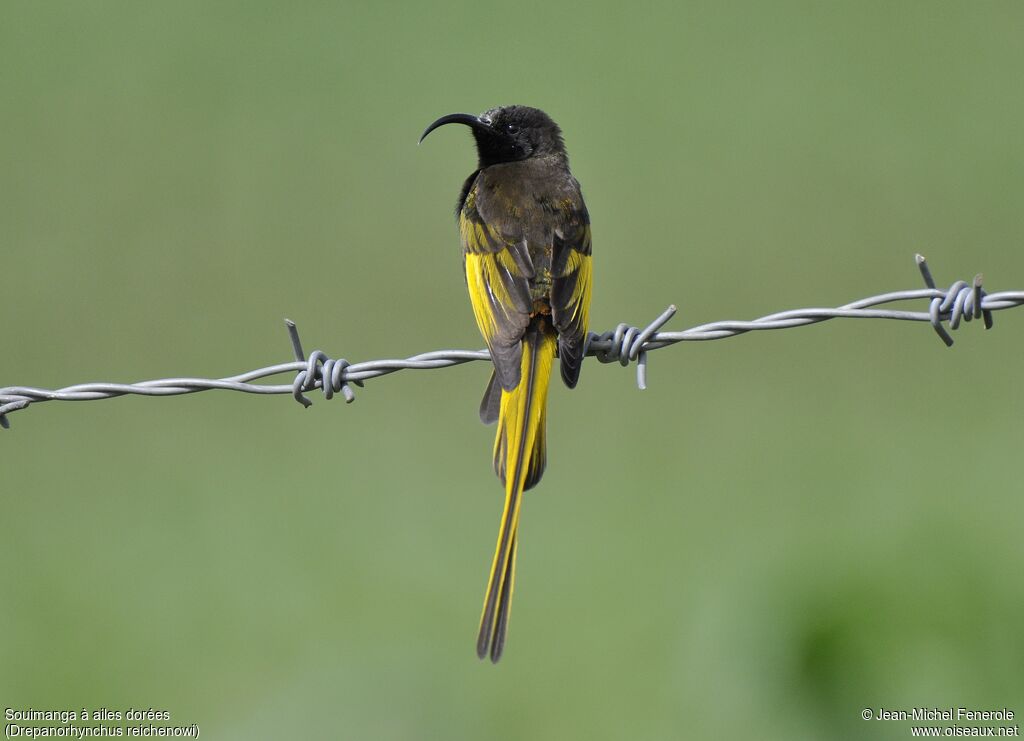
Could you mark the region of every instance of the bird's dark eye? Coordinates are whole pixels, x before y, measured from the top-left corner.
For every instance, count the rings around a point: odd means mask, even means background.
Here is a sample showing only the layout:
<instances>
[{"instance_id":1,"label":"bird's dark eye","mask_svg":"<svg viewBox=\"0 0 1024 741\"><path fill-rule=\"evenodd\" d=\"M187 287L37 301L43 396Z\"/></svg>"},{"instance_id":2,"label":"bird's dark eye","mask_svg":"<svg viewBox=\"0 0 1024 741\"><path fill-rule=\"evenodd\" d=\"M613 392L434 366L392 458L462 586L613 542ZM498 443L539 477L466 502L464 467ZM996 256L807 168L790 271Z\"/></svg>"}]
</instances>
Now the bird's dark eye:
<instances>
[{"instance_id":1,"label":"bird's dark eye","mask_svg":"<svg viewBox=\"0 0 1024 741\"><path fill-rule=\"evenodd\" d=\"M514 123L507 123L505 129L510 134L514 134L518 133L520 129L518 125Z\"/></svg>"}]
</instances>

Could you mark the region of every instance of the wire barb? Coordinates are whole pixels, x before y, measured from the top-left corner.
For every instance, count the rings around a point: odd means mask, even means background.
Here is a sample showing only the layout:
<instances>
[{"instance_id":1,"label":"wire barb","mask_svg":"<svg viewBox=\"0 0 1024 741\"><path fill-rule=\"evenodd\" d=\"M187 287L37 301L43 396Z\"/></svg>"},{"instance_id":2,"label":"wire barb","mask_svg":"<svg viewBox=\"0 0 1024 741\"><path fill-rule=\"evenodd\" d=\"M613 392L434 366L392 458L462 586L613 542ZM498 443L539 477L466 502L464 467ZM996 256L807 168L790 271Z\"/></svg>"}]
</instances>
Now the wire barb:
<instances>
[{"instance_id":1,"label":"wire barb","mask_svg":"<svg viewBox=\"0 0 1024 741\"><path fill-rule=\"evenodd\" d=\"M590 333L585 354L592 354L602 363L620 362L624 366L628 366L629 362L637 361L637 385L640 390L646 390L647 343L657 332L677 311L675 305L671 305L643 330L621 322L615 330L601 334Z\"/></svg>"},{"instance_id":2,"label":"wire barb","mask_svg":"<svg viewBox=\"0 0 1024 741\"><path fill-rule=\"evenodd\" d=\"M807 308L780 312L745 321L727 320L702 325L675 332L661 330L677 311L672 305L643 329L623 323L610 332L589 334L585 354L595 356L601 363L637 363L637 386L645 389L648 352L683 341L704 341L736 336L753 331L799 327L839 318L881 319L928 322L947 346L954 344L950 332L965 322L981 318L986 330L993 326L992 312L1024 305L1024 291L984 292L980 273L970 284L957 280L946 290L938 289L924 256L916 255L916 263L927 288L884 293L832 308ZM0 427L9 428L7 415L41 401L72 401L106 399L125 395L168 396L218 389L257 394L289 394L306 408L312 403L306 394L319 388L327 400L340 392L348 404L355 398L351 385L362 386L364 381L402 370L443 368L475 361L490 361L488 351L444 350L424 353L403 359L386 359L355 363L333 358L318 350L306 357L294 321L285 320L295 360L220 379L192 378L167 378L129 384L103 383L78 384L55 390L16 386L0 388ZM928 300L928 311L911 311L877 307L890 302ZM253 381L286 373L296 374L290 384L258 384Z\"/></svg>"},{"instance_id":3,"label":"wire barb","mask_svg":"<svg viewBox=\"0 0 1024 741\"><path fill-rule=\"evenodd\" d=\"M306 368L297 374L292 384L292 396L307 409L313 402L302 392L322 388L325 400L330 400L336 392L341 392L347 404L353 402L355 398L354 393L348 383L345 370L352 365L345 359L332 359L323 352L316 349L306 360L296 325L292 320L286 318L285 323L289 333L296 361L306 363ZM356 385L362 387L362 380L352 380Z\"/></svg>"},{"instance_id":4,"label":"wire barb","mask_svg":"<svg viewBox=\"0 0 1024 741\"><path fill-rule=\"evenodd\" d=\"M948 348L954 344L953 338L942 324L942 319L947 319L951 330L957 330L961 321L969 321L982 317L986 329L991 329L993 322L991 309L986 309L983 305L985 294L982 288L983 274L977 274L970 285L963 281L955 281L948 290L932 298L929 305L929 320L934 330ZM915 258L920 271L928 288L937 290L935 282L924 256L917 254Z\"/></svg>"}]
</instances>

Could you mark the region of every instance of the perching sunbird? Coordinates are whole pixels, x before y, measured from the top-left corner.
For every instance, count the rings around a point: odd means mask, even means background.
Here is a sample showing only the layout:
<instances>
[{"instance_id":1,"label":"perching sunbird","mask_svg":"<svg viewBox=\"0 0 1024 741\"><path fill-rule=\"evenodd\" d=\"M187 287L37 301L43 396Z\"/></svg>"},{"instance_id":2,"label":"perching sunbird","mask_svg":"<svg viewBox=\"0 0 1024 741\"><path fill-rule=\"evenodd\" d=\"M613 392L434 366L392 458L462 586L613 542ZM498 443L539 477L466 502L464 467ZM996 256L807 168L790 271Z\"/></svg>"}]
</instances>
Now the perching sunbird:
<instances>
[{"instance_id":1,"label":"perching sunbird","mask_svg":"<svg viewBox=\"0 0 1024 741\"><path fill-rule=\"evenodd\" d=\"M477 643L477 656L497 662L503 653L513 591L522 493L539 482L546 464L545 427L547 392L554 359L557 355L563 382L572 389L578 381L587 337L592 280L590 219L577 180L572 176L560 128L545 112L524 105L493 108L478 116L460 113L443 116L428 126L419 141L441 125L457 123L469 126L476 142L479 166L463 183L456 210L464 261L465 276L477 325L488 347L494 367L480 407L481 421L498 423L493 455L495 471L505 488L505 502L482 612Z\"/></svg>"}]
</instances>

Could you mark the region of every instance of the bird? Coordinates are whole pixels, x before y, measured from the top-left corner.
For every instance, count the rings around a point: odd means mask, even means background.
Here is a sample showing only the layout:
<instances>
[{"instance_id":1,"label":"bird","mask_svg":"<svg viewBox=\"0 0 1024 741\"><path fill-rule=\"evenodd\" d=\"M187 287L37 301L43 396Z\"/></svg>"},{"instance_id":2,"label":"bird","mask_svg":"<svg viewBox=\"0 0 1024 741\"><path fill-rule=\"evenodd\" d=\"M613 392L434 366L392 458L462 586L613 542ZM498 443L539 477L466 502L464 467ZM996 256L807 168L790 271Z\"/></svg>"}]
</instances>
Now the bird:
<instances>
[{"instance_id":1,"label":"bird","mask_svg":"<svg viewBox=\"0 0 1024 741\"><path fill-rule=\"evenodd\" d=\"M480 406L480 419L486 424L498 422L493 451L493 467L506 493L497 542L488 580L476 646L478 658L499 662L505 647L514 583L522 494L538 483L546 467L546 407L549 382L556 357L564 384L571 389L577 385L587 344L592 283L591 221L578 182L572 174L561 130L546 112L526 105L494 107L479 115L457 113L439 117L421 134L420 143L435 129L448 124L468 125L475 141L479 164L462 185L456 208L466 282L476 323L489 351L494 366Z\"/></svg>"}]
</instances>

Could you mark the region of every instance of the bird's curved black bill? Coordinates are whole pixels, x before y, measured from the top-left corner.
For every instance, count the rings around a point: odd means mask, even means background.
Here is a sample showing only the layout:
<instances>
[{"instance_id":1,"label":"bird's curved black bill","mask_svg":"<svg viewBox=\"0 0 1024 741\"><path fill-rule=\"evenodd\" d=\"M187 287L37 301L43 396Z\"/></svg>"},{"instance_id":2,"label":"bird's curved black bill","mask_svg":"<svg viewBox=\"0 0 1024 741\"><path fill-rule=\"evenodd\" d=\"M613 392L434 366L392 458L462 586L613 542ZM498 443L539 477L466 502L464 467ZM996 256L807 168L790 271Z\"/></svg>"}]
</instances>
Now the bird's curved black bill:
<instances>
[{"instance_id":1,"label":"bird's curved black bill","mask_svg":"<svg viewBox=\"0 0 1024 741\"><path fill-rule=\"evenodd\" d=\"M488 126L476 116L469 114L459 113L455 113L440 117L428 126L421 136L418 143L422 143L429 133L444 125L454 123L459 123L467 125L473 128L480 128Z\"/></svg>"}]
</instances>

